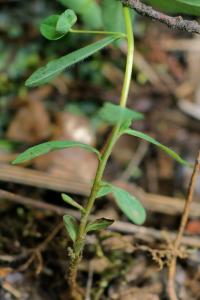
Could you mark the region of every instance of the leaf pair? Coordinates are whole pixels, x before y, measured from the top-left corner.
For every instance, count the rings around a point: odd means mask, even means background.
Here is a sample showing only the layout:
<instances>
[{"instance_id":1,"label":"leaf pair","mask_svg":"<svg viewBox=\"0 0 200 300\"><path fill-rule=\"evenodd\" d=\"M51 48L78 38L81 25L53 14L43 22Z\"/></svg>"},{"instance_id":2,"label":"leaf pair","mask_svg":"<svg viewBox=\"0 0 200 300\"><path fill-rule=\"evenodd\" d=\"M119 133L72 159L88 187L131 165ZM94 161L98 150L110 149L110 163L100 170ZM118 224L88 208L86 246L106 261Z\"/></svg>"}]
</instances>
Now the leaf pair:
<instances>
[{"instance_id":1,"label":"leaf pair","mask_svg":"<svg viewBox=\"0 0 200 300\"><path fill-rule=\"evenodd\" d=\"M100 109L99 114L100 118L109 124L115 125L120 124L120 129L119 136L123 134L128 134L139 138L151 143L152 144L158 147L174 159L181 164L190 166L189 165L189 163L183 159L175 152L171 149L160 143L150 136L139 131L134 130L128 127L130 126L132 121L135 121L143 119L143 115L133 110L132 110L115 105L110 103L106 103L103 107L104 108Z\"/></svg>"},{"instance_id":2,"label":"leaf pair","mask_svg":"<svg viewBox=\"0 0 200 300\"><path fill-rule=\"evenodd\" d=\"M69 236L74 243L77 239L78 235L78 228L79 228L77 220L72 216L68 215L64 215L63 218L64 224ZM101 218L87 224L86 229L86 233L94 231L99 231L105 229L113 223L115 221L104 218Z\"/></svg>"},{"instance_id":3,"label":"leaf pair","mask_svg":"<svg viewBox=\"0 0 200 300\"><path fill-rule=\"evenodd\" d=\"M107 122L113 124L118 124L119 120L122 122L120 134L128 134L140 138L149 142L153 144L158 147L164 151L178 162L184 165L189 165L187 161L183 160L178 154L169 148L160 143L151 137L139 131L133 130L126 127L127 123L130 123L131 120L138 120L142 118L142 115L134 111L117 106L107 102L103 109L101 109L99 114L101 118L102 118ZM17 157L12 163L15 164L19 164L33 159L37 157L48 153L51 151L59 150L76 147L80 147L88 151L95 153L100 160L101 156L98 150L88 145L79 142L71 141L51 141L49 142L43 143L32 147L26 150Z\"/></svg>"},{"instance_id":4,"label":"leaf pair","mask_svg":"<svg viewBox=\"0 0 200 300\"><path fill-rule=\"evenodd\" d=\"M110 193L112 193L116 202L117 205L121 210L128 218L130 221L138 225L139 225L143 224L146 218L146 213L140 201L135 197L129 193L125 190L115 186L108 183L103 183L98 193L97 197L101 197L106 195Z\"/></svg>"},{"instance_id":5,"label":"leaf pair","mask_svg":"<svg viewBox=\"0 0 200 300\"><path fill-rule=\"evenodd\" d=\"M73 10L69 9L67 9L60 15L52 15L46 18L42 23L40 27L40 31L42 35L46 38L50 40L57 40L61 38L68 33L72 26L76 23L77 19L77 17Z\"/></svg>"}]
</instances>

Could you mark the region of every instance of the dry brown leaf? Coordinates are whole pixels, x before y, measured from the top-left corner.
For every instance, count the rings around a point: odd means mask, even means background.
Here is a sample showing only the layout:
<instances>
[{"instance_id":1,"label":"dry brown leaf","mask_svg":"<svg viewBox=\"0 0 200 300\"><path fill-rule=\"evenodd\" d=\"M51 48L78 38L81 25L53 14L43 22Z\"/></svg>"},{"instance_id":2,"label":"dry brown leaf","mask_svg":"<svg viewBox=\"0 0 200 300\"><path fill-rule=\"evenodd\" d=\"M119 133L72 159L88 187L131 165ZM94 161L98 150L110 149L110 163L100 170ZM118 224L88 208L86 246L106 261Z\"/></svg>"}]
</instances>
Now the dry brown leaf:
<instances>
[{"instance_id":1,"label":"dry brown leaf","mask_svg":"<svg viewBox=\"0 0 200 300\"><path fill-rule=\"evenodd\" d=\"M50 173L70 180L71 177L76 177L78 181L83 181L89 183L91 182L95 175L98 161L95 154L89 152L79 148L70 148L72 149L62 150L58 152L52 152L44 156L38 158L34 160L34 165L37 169L50 172ZM89 122L86 117L78 116L67 112L65 113L58 113L56 116L54 134L53 132L52 140L70 140L77 141L94 146L95 144L95 136Z\"/></svg>"},{"instance_id":2,"label":"dry brown leaf","mask_svg":"<svg viewBox=\"0 0 200 300\"><path fill-rule=\"evenodd\" d=\"M51 131L51 127L50 123L49 116L43 104L40 100L30 101L21 106L15 115L7 131L6 136L9 139L30 144L34 144L40 142L44 139L47 139L50 135Z\"/></svg>"}]
</instances>

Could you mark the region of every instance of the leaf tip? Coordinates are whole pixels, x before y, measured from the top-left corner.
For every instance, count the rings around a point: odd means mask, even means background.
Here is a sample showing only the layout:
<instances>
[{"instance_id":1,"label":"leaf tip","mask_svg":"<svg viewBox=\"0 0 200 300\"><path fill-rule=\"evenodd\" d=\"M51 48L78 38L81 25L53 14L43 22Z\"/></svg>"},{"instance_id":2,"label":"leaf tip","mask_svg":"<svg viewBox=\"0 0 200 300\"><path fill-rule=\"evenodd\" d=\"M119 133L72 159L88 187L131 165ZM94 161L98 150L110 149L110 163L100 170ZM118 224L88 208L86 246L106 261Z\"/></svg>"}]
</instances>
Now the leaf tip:
<instances>
[{"instance_id":1,"label":"leaf tip","mask_svg":"<svg viewBox=\"0 0 200 300\"><path fill-rule=\"evenodd\" d=\"M12 163L10 164L14 165L18 164L17 161L17 159L14 160L10 162Z\"/></svg>"}]
</instances>

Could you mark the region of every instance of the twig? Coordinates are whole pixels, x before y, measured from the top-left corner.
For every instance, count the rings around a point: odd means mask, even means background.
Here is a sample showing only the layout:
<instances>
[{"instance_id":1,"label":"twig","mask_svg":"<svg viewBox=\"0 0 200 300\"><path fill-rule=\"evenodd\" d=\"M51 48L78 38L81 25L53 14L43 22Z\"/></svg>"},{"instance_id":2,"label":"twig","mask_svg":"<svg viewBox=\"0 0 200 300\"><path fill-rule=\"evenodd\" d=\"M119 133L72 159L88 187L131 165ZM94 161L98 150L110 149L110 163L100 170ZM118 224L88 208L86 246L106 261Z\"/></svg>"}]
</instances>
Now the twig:
<instances>
[{"instance_id":1,"label":"twig","mask_svg":"<svg viewBox=\"0 0 200 300\"><path fill-rule=\"evenodd\" d=\"M174 243L173 252L173 256L170 263L169 268L168 286L168 290L169 298L172 300L176 300L178 299L176 294L175 287L175 282L176 266L177 256L184 232L188 219L189 215L190 205L192 201L196 182L200 168L200 151L199 151L191 179L189 187L188 194L185 204L183 213L180 224L179 230Z\"/></svg>"},{"instance_id":2,"label":"twig","mask_svg":"<svg viewBox=\"0 0 200 300\"><path fill-rule=\"evenodd\" d=\"M91 300L91 292L93 280L93 273L94 273L92 264L90 263L89 262L89 266L88 277L86 291L85 296L85 300Z\"/></svg>"},{"instance_id":3,"label":"twig","mask_svg":"<svg viewBox=\"0 0 200 300\"><path fill-rule=\"evenodd\" d=\"M49 243L51 242L63 227L63 223L59 223L58 225L54 227L54 228L47 237L44 241L35 248L29 249L28 252L32 254L31 255L29 259L21 266L20 266L18 270L21 271L25 271L32 263L36 258L38 261L38 265L36 271L36 273L37 275L41 273L43 269L43 261L42 254L41 254L46 248L48 244Z\"/></svg>"},{"instance_id":4,"label":"twig","mask_svg":"<svg viewBox=\"0 0 200 300\"><path fill-rule=\"evenodd\" d=\"M153 9L152 7L147 5L143 3L139 0L121 0L121 1L124 5L129 7L133 9L139 14L143 16L147 16L153 20L158 21L162 23L167 25L168 27L172 29L176 29L192 33L196 33L200 34L200 24L196 21L192 21L183 19L181 16L174 17L167 15L166 14Z\"/></svg>"},{"instance_id":5,"label":"twig","mask_svg":"<svg viewBox=\"0 0 200 300\"><path fill-rule=\"evenodd\" d=\"M37 209L41 209L47 211L51 211L60 215L69 214L79 219L80 213L74 210L61 207L54 205L48 204L38 200L22 196L16 195L12 193L0 189L0 199L3 198L11 201L15 203L20 203L20 204L36 208ZM162 241L166 240L164 236L162 231L151 228L148 228L144 226L138 226L131 224L128 222L115 221L109 228L114 231L129 234L133 234L141 240L146 241L146 238L151 238ZM182 242L185 245L191 247L200 248L200 242L199 238L186 236L187 237L183 237ZM174 240L177 235L169 232L168 235L169 239ZM91 220L96 219L95 216L91 216Z\"/></svg>"},{"instance_id":6,"label":"twig","mask_svg":"<svg viewBox=\"0 0 200 300\"><path fill-rule=\"evenodd\" d=\"M67 172L65 178L54 175L51 175L46 172L38 171L22 167L14 167L7 164L0 164L0 180L8 182L17 183L25 185L32 186L55 191L64 192L75 194L83 196L88 196L90 188L90 184L86 183L82 180L80 180L72 171L69 175ZM126 189L131 193L139 198L142 202L145 208L149 211L172 215L177 215L182 214L184 204L182 199L149 193L147 193L139 187L126 183ZM14 202L23 203L18 201L25 201L24 205L28 205L30 198L10 193L6 191L0 190L0 197L7 199L7 198ZM200 203L194 201L191 206L190 213L190 217L198 217L200 214ZM47 203L43 202L38 202L41 206L48 210L48 205L50 205L50 211L51 209L51 205ZM58 210L60 210L60 206L56 206ZM171 111L170 116L174 114ZM30 200L37 201L33 199Z\"/></svg>"},{"instance_id":7,"label":"twig","mask_svg":"<svg viewBox=\"0 0 200 300\"><path fill-rule=\"evenodd\" d=\"M123 181L127 181L129 180L131 176L134 172L139 166L143 159L148 149L148 143L145 141L141 140L141 141L135 154L129 163L127 167L124 171L120 177L120 179L125 180Z\"/></svg>"}]
</instances>

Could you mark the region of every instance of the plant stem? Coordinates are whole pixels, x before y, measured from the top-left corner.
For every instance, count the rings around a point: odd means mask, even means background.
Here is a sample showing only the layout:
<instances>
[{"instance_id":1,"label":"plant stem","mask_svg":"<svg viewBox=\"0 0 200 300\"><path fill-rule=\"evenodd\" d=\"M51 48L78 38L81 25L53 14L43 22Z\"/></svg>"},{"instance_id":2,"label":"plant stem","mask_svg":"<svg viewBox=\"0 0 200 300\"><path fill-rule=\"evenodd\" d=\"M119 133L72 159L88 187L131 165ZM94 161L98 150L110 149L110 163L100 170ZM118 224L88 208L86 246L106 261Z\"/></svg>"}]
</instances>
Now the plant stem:
<instances>
[{"instance_id":1,"label":"plant stem","mask_svg":"<svg viewBox=\"0 0 200 300\"><path fill-rule=\"evenodd\" d=\"M119 137L120 124L117 124L113 129L104 147L103 148L101 156L92 188L91 193L84 208L85 212L82 215L80 223L78 236L73 249L74 255L71 260L69 279L70 288L74 290L77 286L76 282L77 272L77 268L82 256L82 252L84 248L85 239L86 233L86 228L88 221L89 216L93 208L96 197L101 184L102 179L106 165L112 151L114 145ZM127 7L123 7L124 13L126 31L126 35L128 47L125 76L120 100L120 106L125 107L127 102L131 79L133 65L134 43L132 27L132 22L129 10Z\"/></svg>"},{"instance_id":2,"label":"plant stem","mask_svg":"<svg viewBox=\"0 0 200 300\"><path fill-rule=\"evenodd\" d=\"M93 34L108 35L118 35L118 36L126 38L126 34L121 32L116 32L104 31L100 31L86 30L72 29L68 30L72 33L85 34Z\"/></svg>"},{"instance_id":3,"label":"plant stem","mask_svg":"<svg viewBox=\"0 0 200 300\"><path fill-rule=\"evenodd\" d=\"M131 80L133 66L134 52L134 38L132 26L132 18L131 20L129 9L126 9L126 7L124 7L124 15L126 27L127 40L128 46L127 54L126 67L124 81L123 85L122 90L120 101L120 106L122 107L126 107Z\"/></svg>"}]
</instances>

